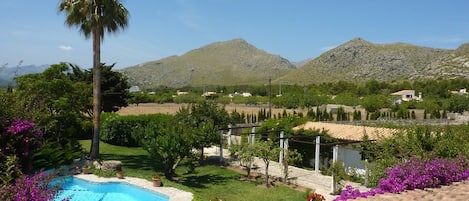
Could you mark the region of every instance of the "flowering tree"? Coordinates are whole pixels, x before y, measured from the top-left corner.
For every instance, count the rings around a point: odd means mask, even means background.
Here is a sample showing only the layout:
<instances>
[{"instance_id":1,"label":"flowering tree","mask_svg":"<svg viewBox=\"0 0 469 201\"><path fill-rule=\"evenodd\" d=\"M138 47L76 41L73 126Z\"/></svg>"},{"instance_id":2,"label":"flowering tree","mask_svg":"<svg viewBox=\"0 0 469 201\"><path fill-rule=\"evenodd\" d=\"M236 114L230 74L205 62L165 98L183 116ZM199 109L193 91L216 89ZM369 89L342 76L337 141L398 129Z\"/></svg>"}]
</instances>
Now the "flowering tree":
<instances>
[{"instance_id":1,"label":"flowering tree","mask_svg":"<svg viewBox=\"0 0 469 201\"><path fill-rule=\"evenodd\" d=\"M29 173L32 169L32 164L31 157L33 151L41 147L40 138L42 134L42 131L35 128L36 124L27 120L17 119L10 122L4 119L0 124L0 164L6 164L8 157L15 156L18 158L18 162L22 170Z\"/></svg>"},{"instance_id":2,"label":"flowering tree","mask_svg":"<svg viewBox=\"0 0 469 201\"><path fill-rule=\"evenodd\" d=\"M58 186L51 186L49 185L54 177L53 175L49 175L42 171L40 171L31 176L23 175L16 179L13 184L0 185L0 200L23 201L46 201L53 200L59 188ZM68 200L67 198L63 200Z\"/></svg>"},{"instance_id":3,"label":"flowering tree","mask_svg":"<svg viewBox=\"0 0 469 201\"><path fill-rule=\"evenodd\" d=\"M49 185L54 177L53 174L47 174L43 171L39 171L30 176L23 174L22 176L22 171L29 173L32 169L32 162L31 157L34 151L41 147L42 130L36 129L36 124L30 121L22 119L16 119L12 121L4 120L0 122L0 170L0 178L1 182L0 187L0 200L4 200L21 201L25 200L32 201L47 201L53 199L58 189L58 186L51 186Z\"/></svg>"}]
</instances>

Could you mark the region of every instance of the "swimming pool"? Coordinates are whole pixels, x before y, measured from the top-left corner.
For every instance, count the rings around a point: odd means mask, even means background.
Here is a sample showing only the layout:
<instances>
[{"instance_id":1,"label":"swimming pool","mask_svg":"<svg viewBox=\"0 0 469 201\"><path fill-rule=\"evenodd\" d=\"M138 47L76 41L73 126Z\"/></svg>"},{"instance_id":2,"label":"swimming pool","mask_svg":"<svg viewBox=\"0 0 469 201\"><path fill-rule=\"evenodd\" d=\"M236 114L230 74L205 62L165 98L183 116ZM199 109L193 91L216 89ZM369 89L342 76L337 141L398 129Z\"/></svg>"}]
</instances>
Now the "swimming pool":
<instances>
[{"instance_id":1,"label":"swimming pool","mask_svg":"<svg viewBox=\"0 0 469 201\"><path fill-rule=\"evenodd\" d=\"M57 197L54 201L59 201L65 198L71 197L70 201L169 201L169 197L155 192L151 192L145 189L129 184L122 182L108 182L100 183L90 182L77 178L72 177L60 180L60 184L63 189L59 193Z\"/></svg>"}]
</instances>

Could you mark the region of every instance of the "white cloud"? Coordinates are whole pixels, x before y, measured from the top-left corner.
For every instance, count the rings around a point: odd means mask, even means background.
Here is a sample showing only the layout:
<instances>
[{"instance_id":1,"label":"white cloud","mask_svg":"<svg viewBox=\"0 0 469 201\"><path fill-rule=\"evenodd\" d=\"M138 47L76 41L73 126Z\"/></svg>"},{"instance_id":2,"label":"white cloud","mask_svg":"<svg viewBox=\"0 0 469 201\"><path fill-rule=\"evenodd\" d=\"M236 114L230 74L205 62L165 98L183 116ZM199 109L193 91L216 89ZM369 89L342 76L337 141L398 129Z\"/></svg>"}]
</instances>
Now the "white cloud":
<instances>
[{"instance_id":1,"label":"white cloud","mask_svg":"<svg viewBox=\"0 0 469 201\"><path fill-rule=\"evenodd\" d=\"M61 45L60 44L59 49L60 49L64 51L69 51L73 49L71 46Z\"/></svg>"}]
</instances>

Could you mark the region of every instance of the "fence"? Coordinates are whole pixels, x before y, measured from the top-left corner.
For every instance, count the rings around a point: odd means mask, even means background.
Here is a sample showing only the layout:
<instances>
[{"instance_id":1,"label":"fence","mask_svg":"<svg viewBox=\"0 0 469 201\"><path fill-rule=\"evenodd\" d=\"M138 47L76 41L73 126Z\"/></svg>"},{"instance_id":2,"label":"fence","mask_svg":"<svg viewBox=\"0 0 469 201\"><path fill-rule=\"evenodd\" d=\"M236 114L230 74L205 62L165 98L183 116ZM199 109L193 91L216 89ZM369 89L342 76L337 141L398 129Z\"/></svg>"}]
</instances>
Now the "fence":
<instances>
[{"instance_id":1,"label":"fence","mask_svg":"<svg viewBox=\"0 0 469 201\"><path fill-rule=\"evenodd\" d=\"M260 125L242 126L238 127L234 127L230 125L225 135L225 130L220 130L221 139L220 144L220 163L224 163L223 152L224 140L226 137L226 143L228 147L233 144L232 139L233 135L234 136L248 135L248 143L253 144L255 143L256 135L270 133L278 133L278 137L271 140L279 140L279 146L282 150L279 154L279 163L282 164L285 156L287 154L289 146L289 142L294 142L308 144L314 146L315 151L314 162L314 173L319 174L320 157L320 153L321 147L332 147L332 162L335 163L338 161L339 146L361 143L357 141L346 141L331 143L321 143L321 134L315 135L315 142L301 140L304 136L285 136L285 132L282 130L278 131L256 132L256 128ZM240 128L242 129L251 128L251 132L243 133L238 133L234 135L232 131ZM336 192L337 187L333 179L331 186L331 192ZM241 143L240 140L235 143ZM310 135L305 137L311 137ZM334 179L334 173L333 176Z\"/></svg>"}]
</instances>

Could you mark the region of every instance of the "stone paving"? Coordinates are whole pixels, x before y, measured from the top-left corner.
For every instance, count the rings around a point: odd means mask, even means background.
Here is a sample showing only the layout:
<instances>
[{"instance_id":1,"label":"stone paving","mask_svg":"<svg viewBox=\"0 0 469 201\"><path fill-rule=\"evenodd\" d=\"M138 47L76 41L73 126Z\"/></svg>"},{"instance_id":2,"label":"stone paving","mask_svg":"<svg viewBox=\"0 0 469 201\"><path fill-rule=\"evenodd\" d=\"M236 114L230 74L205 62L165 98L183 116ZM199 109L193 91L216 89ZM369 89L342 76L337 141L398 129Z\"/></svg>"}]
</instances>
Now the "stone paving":
<instances>
[{"instance_id":1,"label":"stone paving","mask_svg":"<svg viewBox=\"0 0 469 201\"><path fill-rule=\"evenodd\" d=\"M319 173L315 173L314 171L304 169L292 166L289 166L289 177L292 178L291 182L295 183L299 186L312 189L314 192L319 193L325 197L327 201L331 201L338 196L336 195L331 195L332 177L323 175ZM269 175L271 176L283 178L283 170L278 162L270 161L269 166ZM258 173L265 174L265 164L262 159L256 158L254 164L258 167L254 171ZM204 149L204 153L208 156L220 156L220 147L212 147ZM347 183L363 191L368 189L358 183L348 182ZM228 160L230 154L228 150L224 149L223 152L223 159ZM230 163L230 165L239 165L239 161L235 161Z\"/></svg>"}]
</instances>

